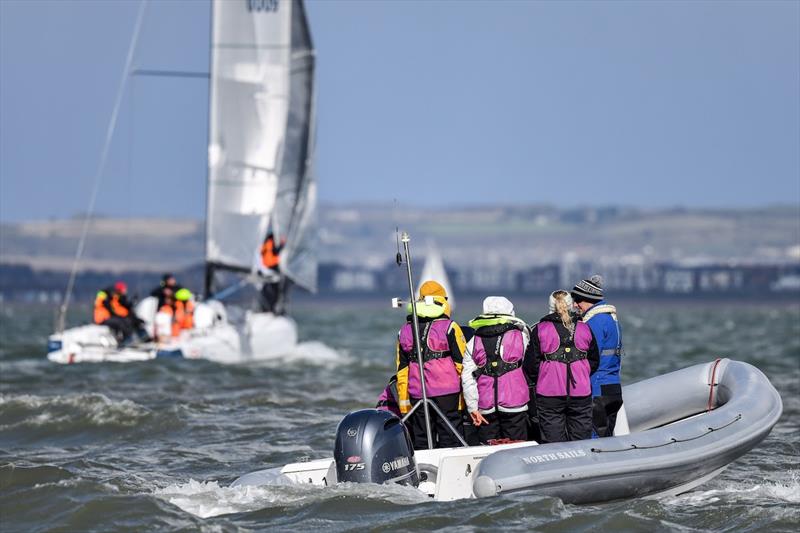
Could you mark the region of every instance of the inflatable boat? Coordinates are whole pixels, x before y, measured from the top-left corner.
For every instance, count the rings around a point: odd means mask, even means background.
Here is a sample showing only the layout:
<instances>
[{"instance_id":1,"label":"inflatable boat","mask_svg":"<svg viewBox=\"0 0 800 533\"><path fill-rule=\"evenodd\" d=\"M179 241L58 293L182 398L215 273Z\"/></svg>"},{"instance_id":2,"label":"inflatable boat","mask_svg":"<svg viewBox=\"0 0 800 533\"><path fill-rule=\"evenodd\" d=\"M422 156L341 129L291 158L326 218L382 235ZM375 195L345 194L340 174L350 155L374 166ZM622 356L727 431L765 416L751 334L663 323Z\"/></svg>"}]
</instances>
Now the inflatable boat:
<instances>
[{"instance_id":1,"label":"inflatable boat","mask_svg":"<svg viewBox=\"0 0 800 533\"><path fill-rule=\"evenodd\" d=\"M407 431L399 418L387 412L369 409L348 414L338 426L333 458L296 463L246 474L233 482L232 486L276 484L311 484L325 486L341 482L400 483L414 486L436 500L487 497L521 490L559 498L566 503L587 503L631 498L681 494L713 478L738 458L759 444L769 433L783 412L780 395L760 370L744 362L717 359L623 387L624 408L619 413L614 437L540 445L535 442L413 451Z\"/></svg>"}]
</instances>

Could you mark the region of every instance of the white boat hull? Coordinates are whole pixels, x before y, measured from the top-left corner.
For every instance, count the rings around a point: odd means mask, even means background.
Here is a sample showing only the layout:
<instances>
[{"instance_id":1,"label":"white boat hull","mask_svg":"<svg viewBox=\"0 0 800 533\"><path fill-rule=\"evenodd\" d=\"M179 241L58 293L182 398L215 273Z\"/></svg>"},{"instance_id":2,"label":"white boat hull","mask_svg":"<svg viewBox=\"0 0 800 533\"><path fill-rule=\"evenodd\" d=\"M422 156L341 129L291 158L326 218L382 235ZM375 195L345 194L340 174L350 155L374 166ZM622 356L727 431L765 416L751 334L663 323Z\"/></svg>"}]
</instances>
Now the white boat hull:
<instances>
[{"instance_id":1,"label":"white boat hull","mask_svg":"<svg viewBox=\"0 0 800 533\"><path fill-rule=\"evenodd\" d=\"M289 353L297 346L297 326L291 318L267 313L248 312L243 323L239 325L229 324L225 310L221 303L214 301L198 305L195 314L195 329L182 331L179 337L156 343L151 342L120 347L107 326L89 325L75 327L53 335L48 340L48 359L56 363L67 364L93 362L132 362L149 360L161 357L182 357L192 359L206 359L221 363L231 364L276 359ZM146 298L137 308L137 315L150 318L145 320L145 328L152 336L154 329L154 306L151 298Z\"/></svg>"},{"instance_id":2,"label":"white boat hull","mask_svg":"<svg viewBox=\"0 0 800 533\"><path fill-rule=\"evenodd\" d=\"M438 501L449 501L474 497L472 490L472 478L480 462L486 457L503 449L538 447L536 441L492 446L477 446L462 448L446 448L427 450L418 450L414 454L419 472L425 473L426 480L420 483L419 490ZM246 486L306 484L321 486L329 486L336 483L336 471L334 459L330 458L304 462L294 463L281 467L262 470L246 474L233 482L231 486Z\"/></svg>"}]
</instances>

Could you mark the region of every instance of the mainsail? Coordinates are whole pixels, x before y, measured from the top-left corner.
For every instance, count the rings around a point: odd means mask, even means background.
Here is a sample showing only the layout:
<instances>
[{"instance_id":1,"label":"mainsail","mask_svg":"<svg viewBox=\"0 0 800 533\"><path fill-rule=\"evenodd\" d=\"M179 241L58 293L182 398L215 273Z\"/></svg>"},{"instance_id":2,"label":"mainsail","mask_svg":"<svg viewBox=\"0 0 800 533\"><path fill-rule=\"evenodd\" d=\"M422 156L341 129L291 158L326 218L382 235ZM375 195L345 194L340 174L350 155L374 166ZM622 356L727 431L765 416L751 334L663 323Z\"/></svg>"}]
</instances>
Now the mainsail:
<instances>
[{"instance_id":1,"label":"mainsail","mask_svg":"<svg viewBox=\"0 0 800 533\"><path fill-rule=\"evenodd\" d=\"M277 243L286 240L281 255L281 272L295 283L309 290L316 290L317 268L313 242L316 189L312 166L314 133L314 51L302 0L213 0L211 58L206 262L209 269L224 269L253 273L259 270L259 250L268 232L273 232Z\"/></svg>"}]
</instances>

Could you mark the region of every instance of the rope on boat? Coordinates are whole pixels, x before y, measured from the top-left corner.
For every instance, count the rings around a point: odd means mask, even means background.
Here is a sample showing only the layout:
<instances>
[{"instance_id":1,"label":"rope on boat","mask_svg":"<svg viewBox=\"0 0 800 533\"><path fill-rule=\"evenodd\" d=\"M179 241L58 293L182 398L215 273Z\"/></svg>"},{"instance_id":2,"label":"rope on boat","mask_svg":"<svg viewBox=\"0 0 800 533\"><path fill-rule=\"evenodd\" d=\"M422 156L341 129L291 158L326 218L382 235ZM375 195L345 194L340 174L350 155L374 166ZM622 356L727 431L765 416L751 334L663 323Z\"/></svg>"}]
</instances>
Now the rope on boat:
<instances>
[{"instance_id":1,"label":"rope on boat","mask_svg":"<svg viewBox=\"0 0 800 533\"><path fill-rule=\"evenodd\" d=\"M670 438L670 441L664 443L653 445L644 446L633 444L628 448L606 450L597 448L591 448L590 451L596 453L609 453L622 452L636 450L642 450L658 448L678 443L693 441L708 435L715 431L716 431L726 428L742 419L742 414L738 414L735 418L726 424L716 427L708 427L706 432L696 436L683 439Z\"/></svg>"},{"instance_id":2,"label":"rope on boat","mask_svg":"<svg viewBox=\"0 0 800 533\"><path fill-rule=\"evenodd\" d=\"M706 412L710 412L713 408L713 401L714 387L716 386L715 379L716 371L719 364L722 358L717 358L713 364L710 382L709 383L709 389L710 387L708 403Z\"/></svg>"},{"instance_id":3,"label":"rope on boat","mask_svg":"<svg viewBox=\"0 0 800 533\"><path fill-rule=\"evenodd\" d=\"M60 311L57 328L58 332L62 332L65 328L66 314L68 309L78 270L82 257L89 228L93 215L98 194L100 182L105 169L108 154L115 129L128 76L131 70L133 59L144 16L147 0L142 0L135 24L113 110L106 133L100 160L93 184L90 199L73 263L64 298Z\"/></svg>"}]
</instances>

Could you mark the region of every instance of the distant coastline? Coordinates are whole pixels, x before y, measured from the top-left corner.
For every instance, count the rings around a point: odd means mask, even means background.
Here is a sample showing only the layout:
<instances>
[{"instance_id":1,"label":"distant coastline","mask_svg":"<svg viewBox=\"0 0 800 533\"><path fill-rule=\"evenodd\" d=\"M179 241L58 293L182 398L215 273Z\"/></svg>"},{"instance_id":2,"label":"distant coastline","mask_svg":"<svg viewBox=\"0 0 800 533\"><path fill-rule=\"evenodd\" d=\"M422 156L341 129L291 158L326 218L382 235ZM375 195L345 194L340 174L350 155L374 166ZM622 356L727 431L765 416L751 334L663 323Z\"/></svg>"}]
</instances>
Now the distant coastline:
<instances>
[{"instance_id":1,"label":"distant coastline","mask_svg":"<svg viewBox=\"0 0 800 533\"><path fill-rule=\"evenodd\" d=\"M465 294L544 294L549 289L593 273L602 273L612 293L664 297L790 295L800 292L800 206L791 205L740 209L643 209L628 207L560 208L545 205L465 206L435 209L355 204L320 206L317 254L320 294L352 297L373 293L392 294L402 288L403 280L393 263L396 246L395 227L410 231L414 259L422 261L430 246L435 246L443 258L456 291ZM189 287L200 288L205 245L204 222L193 220L100 218L93 220L76 287L78 293L91 294L120 276L134 286L147 291L163 272L177 272ZM57 300L65 288L67 272L71 268L83 221L76 219L0 224L0 295L7 300Z\"/></svg>"}]
</instances>

